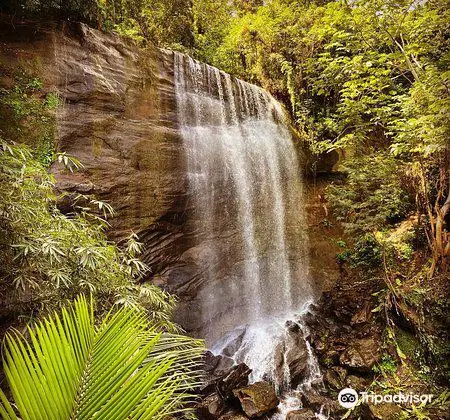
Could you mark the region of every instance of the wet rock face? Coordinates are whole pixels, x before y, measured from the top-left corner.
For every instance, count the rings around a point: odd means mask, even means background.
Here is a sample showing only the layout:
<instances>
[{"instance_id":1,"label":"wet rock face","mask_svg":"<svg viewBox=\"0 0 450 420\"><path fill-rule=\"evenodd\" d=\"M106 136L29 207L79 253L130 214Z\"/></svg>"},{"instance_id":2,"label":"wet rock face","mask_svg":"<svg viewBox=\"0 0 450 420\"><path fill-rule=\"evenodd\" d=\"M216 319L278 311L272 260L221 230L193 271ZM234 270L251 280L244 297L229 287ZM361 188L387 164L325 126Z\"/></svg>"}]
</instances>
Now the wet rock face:
<instances>
[{"instance_id":1,"label":"wet rock face","mask_svg":"<svg viewBox=\"0 0 450 420\"><path fill-rule=\"evenodd\" d=\"M43 79L45 89L59 94L64 104L57 110L58 148L80 159L85 168L75 173L65 173L54 167L58 189L70 193L94 194L113 205L117 215L111 219L111 237L120 241L132 230L141 232L142 238L149 242L147 259L156 269L168 264L162 259L162 249L170 259L170 248L174 247L182 218L185 183L180 145L182 136L178 133L173 79L173 54L149 47L144 53L117 36L100 32L82 24L62 23L51 25L2 25L0 32L0 57L18 65L39 61L39 78Z\"/></svg>"},{"instance_id":2,"label":"wet rock face","mask_svg":"<svg viewBox=\"0 0 450 420\"><path fill-rule=\"evenodd\" d=\"M303 332L298 324L291 321L289 321L286 326L286 333L284 338L277 346L275 352L275 383L286 385L290 388L294 388L298 386L301 381L307 376L308 370L308 352ZM285 384L286 380L288 380L290 384ZM288 378L285 377L288 372Z\"/></svg>"},{"instance_id":3,"label":"wet rock face","mask_svg":"<svg viewBox=\"0 0 450 420\"><path fill-rule=\"evenodd\" d=\"M246 387L235 390L234 394L239 400L243 410L248 417L252 418L256 418L275 409L279 402L274 387L269 382L257 382Z\"/></svg>"}]
</instances>

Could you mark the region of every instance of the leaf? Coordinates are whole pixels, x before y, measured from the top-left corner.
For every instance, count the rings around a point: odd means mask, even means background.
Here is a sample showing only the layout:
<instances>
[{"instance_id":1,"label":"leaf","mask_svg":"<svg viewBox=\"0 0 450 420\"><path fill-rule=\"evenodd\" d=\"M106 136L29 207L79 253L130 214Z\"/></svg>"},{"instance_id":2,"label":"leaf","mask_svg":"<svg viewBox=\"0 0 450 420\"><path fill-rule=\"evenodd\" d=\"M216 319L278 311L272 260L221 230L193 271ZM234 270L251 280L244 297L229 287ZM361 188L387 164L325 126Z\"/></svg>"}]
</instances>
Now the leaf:
<instances>
[{"instance_id":1,"label":"leaf","mask_svg":"<svg viewBox=\"0 0 450 420\"><path fill-rule=\"evenodd\" d=\"M397 344L396 349L397 353L400 358L402 359L406 359L407 357L402 351Z\"/></svg>"},{"instance_id":2,"label":"leaf","mask_svg":"<svg viewBox=\"0 0 450 420\"><path fill-rule=\"evenodd\" d=\"M375 313L376 313L381 311L384 307L384 302L381 303L375 308L370 312Z\"/></svg>"},{"instance_id":3,"label":"leaf","mask_svg":"<svg viewBox=\"0 0 450 420\"><path fill-rule=\"evenodd\" d=\"M199 384L199 369L203 347L201 342L185 337L159 333L150 326L143 313L130 308L122 308L107 315L99 326L95 328L92 299L90 305L84 296L80 296L59 314L45 318L33 329L29 328L30 343L18 332L7 334L6 342L4 370L22 420L59 420L75 418L79 420L97 419L122 420L133 418L163 419L170 412L176 412L192 397L186 392ZM5 419L16 418L4 394L0 393L0 412Z\"/></svg>"}]
</instances>

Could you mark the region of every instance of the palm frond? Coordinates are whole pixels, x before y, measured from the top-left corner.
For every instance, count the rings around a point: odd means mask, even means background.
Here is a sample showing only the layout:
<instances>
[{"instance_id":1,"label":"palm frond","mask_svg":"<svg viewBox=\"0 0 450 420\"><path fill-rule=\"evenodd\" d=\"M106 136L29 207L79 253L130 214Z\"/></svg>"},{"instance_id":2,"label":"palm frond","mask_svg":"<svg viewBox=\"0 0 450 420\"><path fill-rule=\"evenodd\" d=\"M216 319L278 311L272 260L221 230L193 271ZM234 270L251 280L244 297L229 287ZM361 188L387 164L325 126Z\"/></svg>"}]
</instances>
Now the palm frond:
<instances>
[{"instance_id":1,"label":"palm frond","mask_svg":"<svg viewBox=\"0 0 450 420\"><path fill-rule=\"evenodd\" d=\"M128 307L124 307L115 312L110 312L99 325L95 326L92 302L88 303L85 297L81 296L59 314L46 318L33 329L29 328L30 339L28 343L18 332L7 334L4 367L18 413L23 420L100 419L116 420L135 419L161 419L170 413L183 412L187 403L192 399L192 392L201 381L200 366L203 343L185 336L162 333L151 327L144 313ZM18 419L12 406L7 400L4 393L0 391L0 413L4 419Z\"/></svg>"}]
</instances>

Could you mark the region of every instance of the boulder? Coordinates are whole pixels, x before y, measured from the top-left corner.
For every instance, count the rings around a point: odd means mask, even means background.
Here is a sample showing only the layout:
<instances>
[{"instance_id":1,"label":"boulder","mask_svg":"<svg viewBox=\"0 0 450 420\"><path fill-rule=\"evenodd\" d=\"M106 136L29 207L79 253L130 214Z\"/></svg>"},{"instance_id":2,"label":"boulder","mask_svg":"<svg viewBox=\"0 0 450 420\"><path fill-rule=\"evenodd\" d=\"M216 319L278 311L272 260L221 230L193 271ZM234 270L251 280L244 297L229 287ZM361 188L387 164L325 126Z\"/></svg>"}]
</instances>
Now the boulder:
<instances>
[{"instance_id":1,"label":"boulder","mask_svg":"<svg viewBox=\"0 0 450 420\"><path fill-rule=\"evenodd\" d=\"M275 350L275 383L281 388L288 379L290 387L296 387L308 373L308 352L303 333L299 325L291 321L286 323L286 331L284 340L279 343ZM286 378L286 371L289 374L289 378Z\"/></svg>"},{"instance_id":2,"label":"boulder","mask_svg":"<svg viewBox=\"0 0 450 420\"><path fill-rule=\"evenodd\" d=\"M341 365L346 367L365 372L369 372L372 368L380 359L381 355L379 346L377 342L374 338L370 337L368 338L356 339L347 346L346 350L340 355L339 360Z\"/></svg>"},{"instance_id":3,"label":"boulder","mask_svg":"<svg viewBox=\"0 0 450 420\"><path fill-rule=\"evenodd\" d=\"M347 375L347 373L346 369L340 366L334 366L331 368L333 372L335 372L337 376L338 376L340 380L344 381Z\"/></svg>"},{"instance_id":4,"label":"boulder","mask_svg":"<svg viewBox=\"0 0 450 420\"><path fill-rule=\"evenodd\" d=\"M337 373L332 369L328 369L325 373L323 378L325 383L330 389L335 390L339 390L343 388L343 382Z\"/></svg>"},{"instance_id":5,"label":"boulder","mask_svg":"<svg viewBox=\"0 0 450 420\"><path fill-rule=\"evenodd\" d=\"M226 410L226 406L220 396L216 394L212 394L203 399L201 403L197 407L197 414L200 419L211 420L216 419Z\"/></svg>"},{"instance_id":6,"label":"boulder","mask_svg":"<svg viewBox=\"0 0 450 420\"><path fill-rule=\"evenodd\" d=\"M222 354L226 356L232 357L236 352L241 347L243 339L246 333L246 326L236 328L233 332L233 336L231 340L229 340L226 346L222 351Z\"/></svg>"},{"instance_id":7,"label":"boulder","mask_svg":"<svg viewBox=\"0 0 450 420\"><path fill-rule=\"evenodd\" d=\"M287 413L286 420L315 420L316 418L314 412L309 409L298 409L300 410L289 411L291 412Z\"/></svg>"},{"instance_id":8,"label":"boulder","mask_svg":"<svg viewBox=\"0 0 450 420\"><path fill-rule=\"evenodd\" d=\"M244 387L248 384L248 378L251 371L244 363L234 366L227 366L231 359L223 356L214 356L211 352L206 352L204 358L207 371L206 380L200 391L203 396L202 400L197 404L196 409L199 419L204 420L211 420L221 418L225 415L224 419L236 420L240 420L240 417L228 417L232 415L237 416L243 413L229 412L230 408L235 402L234 390Z\"/></svg>"},{"instance_id":9,"label":"boulder","mask_svg":"<svg viewBox=\"0 0 450 420\"><path fill-rule=\"evenodd\" d=\"M327 412L338 412L342 410L339 404L336 399L332 399L325 396L319 394L313 391L303 393L301 398L302 404L304 408L310 408L316 412L320 412L321 410L325 410Z\"/></svg>"},{"instance_id":10,"label":"boulder","mask_svg":"<svg viewBox=\"0 0 450 420\"><path fill-rule=\"evenodd\" d=\"M234 360L229 357L223 356L216 356L219 357L219 360L213 371L214 376L219 377L221 377L227 374L233 366L234 364Z\"/></svg>"},{"instance_id":11,"label":"boulder","mask_svg":"<svg viewBox=\"0 0 450 420\"><path fill-rule=\"evenodd\" d=\"M221 356L217 356L212 353L213 352L207 351L206 351L203 356L203 369L207 372L213 372L216 368L221 360Z\"/></svg>"},{"instance_id":12,"label":"boulder","mask_svg":"<svg viewBox=\"0 0 450 420\"><path fill-rule=\"evenodd\" d=\"M247 416L251 418L255 418L260 416L273 410L278 406L279 400L275 392L274 386L267 382L260 381L239 389L233 391L234 395L239 399L242 409Z\"/></svg>"},{"instance_id":13,"label":"boulder","mask_svg":"<svg viewBox=\"0 0 450 420\"><path fill-rule=\"evenodd\" d=\"M218 380L216 385L218 390L220 394L224 399L228 399L232 397L235 390L240 388L245 389L244 387L248 384L249 379L248 378L251 372L251 370L246 364L242 363L230 369L228 373Z\"/></svg>"},{"instance_id":14,"label":"boulder","mask_svg":"<svg viewBox=\"0 0 450 420\"><path fill-rule=\"evenodd\" d=\"M347 386L354 389L358 391L362 391L365 390L368 385L368 381L366 379L359 376L353 375L349 375L345 380L346 386Z\"/></svg>"},{"instance_id":15,"label":"boulder","mask_svg":"<svg viewBox=\"0 0 450 420\"><path fill-rule=\"evenodd\" d=\"M220 360L217 360L208 356L216 366L212 371L206 371L207 374L203 385L200 391L204 395L208 395L214 392L218 391L225 400L233 396L233 390L247 385L249 376L252 371L244 363L234 366L232 359L222 356L216 356ZM207 367L211 370L211 365Z\"/></svg>"}]
</instances>

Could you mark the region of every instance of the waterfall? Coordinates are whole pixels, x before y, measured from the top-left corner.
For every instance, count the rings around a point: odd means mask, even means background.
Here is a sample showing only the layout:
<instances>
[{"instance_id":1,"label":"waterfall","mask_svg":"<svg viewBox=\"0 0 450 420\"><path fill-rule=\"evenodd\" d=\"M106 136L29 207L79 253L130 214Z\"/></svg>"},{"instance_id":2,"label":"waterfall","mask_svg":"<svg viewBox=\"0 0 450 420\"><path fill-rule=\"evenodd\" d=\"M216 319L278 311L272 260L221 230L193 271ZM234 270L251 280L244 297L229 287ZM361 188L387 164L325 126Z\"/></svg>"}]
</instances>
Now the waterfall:
<instances>
[{"instance_id":1,"label":"waterfall","mask_svg":"<svg viewBox=\"0 0 450 420\"><path fill-rule=\"evenodd\" d=\"M217 69L179 53L174 53L174 71L178 117L186 160L186 171L189 188L187 209L191 230L195 239L192 256L202 273L202 280L198 292L202 323L202 334L210 348L221 349L235 342L235 356L247 362L254 371L255 379L262 377L275 347L283 332L284 322L302 311L313 296L309 270L301 175L290 129L281 105L263 89L235 78Z\"/></svg>"}]
</instances>

